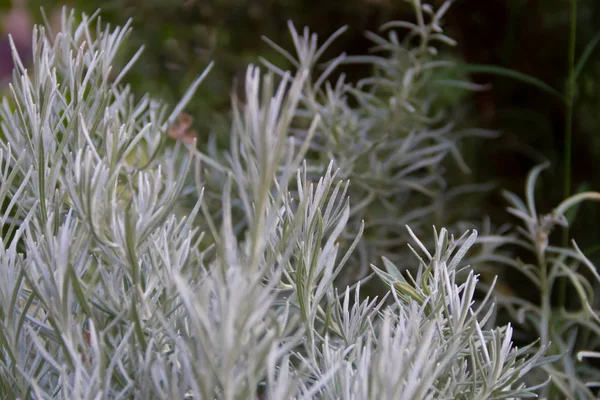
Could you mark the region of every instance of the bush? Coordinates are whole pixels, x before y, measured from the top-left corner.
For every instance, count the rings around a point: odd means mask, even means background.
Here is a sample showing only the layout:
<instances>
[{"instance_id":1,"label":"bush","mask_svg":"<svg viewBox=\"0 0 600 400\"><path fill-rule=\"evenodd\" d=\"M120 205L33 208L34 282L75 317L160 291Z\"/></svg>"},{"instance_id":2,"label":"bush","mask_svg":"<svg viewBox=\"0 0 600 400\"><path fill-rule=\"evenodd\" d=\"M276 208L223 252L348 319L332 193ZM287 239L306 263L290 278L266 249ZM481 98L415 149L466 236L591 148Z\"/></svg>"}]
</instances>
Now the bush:
<instances>
[{"instance_id":1,"label":"bush","mask_svg":"<svg viewBox=\"0 0 600 400\"><path fill-rule=\"evenodd\" d=\"M485 188L481 185L456 186L445 170L464 166L459 140L469 134L491 136L484 130L453 130L458 104L436 94L441 87L468 88L432 46L437 41L452 44L439 27L449 2L436 11L415 1L418 24L391 22L386 28L408 28L410 33L402 43L393 30L387 38L371 35L382 56L338 57L316 73L321 54L335 36L318 49L316 36L290 29L296 46L296 58L272 43L298 70L285 71L265 60L267 74L249 65L243 99L233 98L229 151L216 145L216 138L199 145L188 130L190 116L182 112L211 67L196 80L173 110L147 96L137 100L123 78L136 57L118 73L111 68L130 27L93 29L94 17L64 12L61 33L50 38L41 27L34 30L33 65L29 73L17 57L9 98L4 99L1 112L0 194L2 237L0 245L0 392L3 398L155 398L174 399L303 398L384 399L549 397L593 398L589 383L597 371L576 357L596 356L600 317L593 297L600 277L581 251L548 246L548 233L554 225L566 223L565 212L584 199L599 199L600 193L582 193L564 201L548 216L537 216L533 188L541 167L530 173L525 202L510 193L511 212L524 221L526 229L478 238L474 229L456 238L443 227L422 241L423 225L453 225L453 231L465 226L471 215L451 215L451 198ZM539 288L541 304L500 294L484 284L483 296L476 295L479 277L466 261L482 266L500 262L519 270ZM373 77L353 85L327 79L332 70L347 62L367 62L374 67ZM555 311L552 302L553 282L565 276L576 289L581 312ZM513 325L496 324L496 299L522 329L535 332L534 342L519 349L513 345ZM518 245L537 256L531 264L515 260L502 245ZM386 290L363 297L374 274Z\"/></svg>"}]
</instances>

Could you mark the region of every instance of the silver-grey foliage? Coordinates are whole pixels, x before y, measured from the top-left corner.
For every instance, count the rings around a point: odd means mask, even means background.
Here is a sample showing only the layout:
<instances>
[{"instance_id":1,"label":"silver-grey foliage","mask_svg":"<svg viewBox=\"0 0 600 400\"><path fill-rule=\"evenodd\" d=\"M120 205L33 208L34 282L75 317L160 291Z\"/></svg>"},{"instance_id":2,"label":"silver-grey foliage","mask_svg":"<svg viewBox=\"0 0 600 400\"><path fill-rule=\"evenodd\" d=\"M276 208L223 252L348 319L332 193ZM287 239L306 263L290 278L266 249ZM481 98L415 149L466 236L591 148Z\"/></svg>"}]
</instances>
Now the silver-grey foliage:
<instances>
[{"instance_id":1,"label":"silver-grey foliage","mask_svg":"<svg viewBox=\"0 0 600 400\"><path fill-rule=\"evenodd\" d=\"M455 239L444 229L434 233L430 250L408 229L415 247L413 276L402 274L388 258L375 272L391 290L382 298L362 298L360 281L340 293L334 285L361 239L362 223L354 219L352 191L344 163L331 164L328 150L319 166L302 161L331 125L321 113L309 112L306 125L295 124L306 108L311 65L300 64L294 74L282 72L281 78L250 65L245 82L245 102L234 101L230 151L218 159L199 153L193 145L166 144L166 133L206 73L202 75L171 114L163 105L148 98L135 99L110 67L129 27L91 31L92 17L76 22L74 13L63 13L62 32L50 39L42 29L35 32L33 69L27 72L17 59L10 99L4 99L1 113L0 170L1 239L0 244L0 394L7 399L120 399L252 399L260 396L272 399L372 399L519 398L533 396L538 387L527 387L522 378L545 360L541 357L550 342L544 336L540 347L514 348L511 326L493 327L493 303L474 297L478 278L462 260L476 239L476 231ZM440 154L454 151L453 141L431 132L432 145L424 148L427 164L393 155L381 167L403 168L408 186L425 188L428 181L412 181L407 174L422 167L435 166ZM203 201L201 163L224 178L219 213L214 213ZM360 141L365 122L358 114L357 127L336 127L340 140ZM181 193L198 192L197 204L187 214L177 207ZM353 220L358 234L348 239L346 225ZM407 99L396 98L398 109L410 109ZM210 229L204 236L196 226L200 219ZM410 133L401 143L421 140ZM195 185L184 178L195 170ZM335 106L335 92L329 87L331 105Z\"/></svg>"},{"instance_id":2,"label":"silver-grey foliage","mask_svg":"<svg viewBox=\"0 0 600 400\"><path fill-rule=\"evenodd\" d=\"M500 236L488 236L481 239L482 243L493 248L481 260L502 265L525 278L539 295L537 302L519 297L513 293L498 295L498 302L521 327L516 329L533 330L540 338L539 347L549 347L549 353L560 356L558 361L544 366L540 374L552 377L552 385L545 388L543 395L550 398L595 399L598 395L600 370L592 364L582 363L584 357L598 357L598 353L589 349L597 349L600 337L600 306L598 302L598 291L600 287L600 276L596 268L572 240L573 249L550 245L550 234L557 227L569 225L565 215L571 208L586 200L600 201L600 192L582 192L564 200L548 214L542 214L537 210L535 196L535 184L541 172L548 167L547 163L535 167L527 177L524 200L510 191L503 193L510 204L508 212L517 217L521 223L514 232ZM560 279L571 287L575 298L569 300L579 308L567 310L564 304L553 305L553 300L560 292ZM532 261L528 262L507 256L496 246L516 246L530 253ZM531 381L536 378L532 374Z\"/></svg>"},{"instance_id":3,"label":"silver-grey foliage","mask_svg":"<svg viewBox=\"0 0 600 400\"><path fill-rule=\"evenodd\" d=\"M361 221L365 220L364 237L351 260L350 270L358 277L364 277L369 262L384 255L404 269L410 266L405 249L409 238L403 227L409 223L416 232L428 232L431 225L448 226L462 222L464 215L453 215L451 204L461 195L489 189L489 185L473 185L453 186L448 180L448 171L468 174L469 170L459 150L460 141L468 136L493 137L497 133L480 129L460 129L456 127L457 106L440 98L438 93L451 87L455 90L478 90L478 85L456 79L447 79L453 63L438 53L456 43L442 30L442 21L453 1L446 1L438 10L418 1L410 0L416 15L416 23L401 21L391 22L381 27L382 34L368 32L367 37L374 44L370 55L348 55L344 53L331 60L322 59L337 37L343 34L345 28L338 30L319 47L317 35L305 28L301 33L290 22L289 26L296 53L290 53L269 39L264 39L299 71L306 71L308 75L302 90L302 96L297 114L298 119L320 116L322 121L311 142L309 156L311 173L316 176L323 174L329 162L334 159L340 178L351 180L350 194L353 200L353 207L347 230L350 237L360 230ZM371 75L354 84L346 81L343 70L344 64L363 64L372 69ZM279 76L286 73L264 58L263 63ZM303 138L302 130L290 133ZM328 79L335 75L340 75L334 83Z\"/></svg>"}]
</instances>

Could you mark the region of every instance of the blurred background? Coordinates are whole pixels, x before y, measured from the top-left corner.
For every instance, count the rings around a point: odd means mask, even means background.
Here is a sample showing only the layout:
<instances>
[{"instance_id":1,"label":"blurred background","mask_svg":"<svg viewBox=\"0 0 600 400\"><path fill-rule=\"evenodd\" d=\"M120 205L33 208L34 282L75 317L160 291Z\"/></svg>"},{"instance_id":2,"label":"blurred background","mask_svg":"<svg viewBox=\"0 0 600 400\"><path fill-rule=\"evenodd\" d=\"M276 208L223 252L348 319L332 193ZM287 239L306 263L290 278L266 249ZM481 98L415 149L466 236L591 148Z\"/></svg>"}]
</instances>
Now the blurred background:
<instances>
[{"instance_id":1,"label":"blurred background","mask_svg":"<svg viewBox=\"0 0 600 400\"><path fill-rule=\"evenodd\" d=\"M74 0L62 3L46 0L0 0L2 39L0 43L0 79L5 86L10 78L12 64L7 33L12 33L16 45L25 61L29 58L32 24L42 22L40 7L44 7L52 24L56 23L60 5L67 5L90 14L101 7L103 21L121 25L132 17L134 30L125 57L132 54L143 44L146 49L127 80L137 93L149 92L173 105L191 82L214 59L216 66L187 111L194 116L195 129L201 134L227 126L230 94L242 80L248 63L257 63L260 55L283 66L286 62L260 38L265 35L289 50L292 46L286 23L289 19L298 27L309 26L323 40L344 24L350 28L328 51L330 57L346 51L350 54L365 54L371 46L363 33L391 20L411 20L414 14L409 4L399 0ZM540 183L538 201L542 212L548 211L563 198L563 155L565 140L565 101L558 96L554 96L520 80L494 73L470 75L473 82L492 84L491 89L464 98L468 125L501 130L501 138L480 142L466 154L476 181L495 180L499 187L522 194L526 174L533 166L546 159L551 161L552 167ZM470 64L485 64L535 77L562 94L566 92L571 0L456 0L446 20L446 31L459 42L451 55ZM600 190L600 45L600 0L578 0L576 59L589 55L577 78L573 125L573 190ZM583 250L598 262L600 234L597 204L584 204L571 231ZM497 190L487 197L481 207L494 220L501 222L507 219L504 202ZM352 81L370 73L362 67L354 66L344 69Z\"/></svg>"}]
</instances>

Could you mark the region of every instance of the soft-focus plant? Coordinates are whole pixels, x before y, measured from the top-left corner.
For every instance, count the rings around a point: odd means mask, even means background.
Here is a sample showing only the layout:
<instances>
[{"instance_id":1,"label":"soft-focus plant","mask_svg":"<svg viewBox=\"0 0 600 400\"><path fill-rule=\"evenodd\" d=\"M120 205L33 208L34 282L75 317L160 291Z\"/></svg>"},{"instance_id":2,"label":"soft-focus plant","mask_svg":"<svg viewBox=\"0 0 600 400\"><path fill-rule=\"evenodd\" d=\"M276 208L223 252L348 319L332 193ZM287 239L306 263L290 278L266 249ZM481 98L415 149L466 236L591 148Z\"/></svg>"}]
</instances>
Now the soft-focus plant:
<instances>
[{"instance_id":1,"label":"soft-focus plant","mask_svg":"<svg viewBox=\"0 0 600 400\"><path fill-rule=\"evenodd\" d=\"M551 245L551 233L557 227L564 227L568 225L566 214L584 200L600 200L600 193L594 192L579 193L563 201L548 214L540 214L536 208L535 185L540 173L549 165L545 163L534 168L528 175L524 200L512 192L503 193L510 204L508 212L520 219L523 225L502 235L488 235L480 238L481 245L490 247L479 261L503 266L518 274L523 279L527 281L528 293L524 295L518 289L496 294L501 309L507 313L516 326L516 332L522 337L540 337L539 346L548 346L550 354L562 356L559 361L543 366L543 371L538 371L541 376L551 375L552 382L543 393L547 398L591 399L597 396L599 369L592 363L584 362L583 358L595 358L600 336L600 311L597 297L600 286L600 277L596 268L573 241L572 248ZM566 279L568 289L566 299L559 283ZM507 253L502 247L521 250Z\"/></svg>"},{"instance_id":2,"label":"soft-focus plant","mask_svg":"<svg viewBox=\"0 0 600 400\"><path fill-rule=\"evenodd\" d=\"M411 0L417 18L415 23L398 21L385 24L381 29L387 36L368 32L367 37L375 44L370 55L351 55L344 53L328 62L321 59L336 38L343 34L345 28L338 30L319 47L316 35L306 28L300 33L289 23L296 54L290 53L269 39L264 39L299 71L307 71L308 77L303 88L297 126L302 127L302 119L320 115L322 122L318 127L307 154L312 176L321 176L332 159L341 178L353 181L349 193L354 203L346 237L353 237L365 219L364 236L350 262L355 277L362 277L368 272L367 265L378 257L385 256L402 268L408 267L405 246L409 239L402 227L409 223L417 233L424 233L430 225L453 227L478 215L456 210L474 210L467 207L450 207L456 200L489 189L489 185L458 185L454 183L456 174L470 172L459 150L461 139L470 136L494 137L493 131L460 128L457 99L462 98L455 90L476 90L481 88L455 76L451 59L440 53L440 45L452 46L456 43L442 32L442 19L453 1L445 1L436 11L431 5ZM345 81L345 75L337 70L348 64L366 64L372 70L371 75L354 84ZM269 69L281 76L286 72L263 58ZM449 88L454 90L452 100L443 95ZM302 139L301 130L292 134ZM397 28L408 31L399 34Z\"/></svg>"},{"instance_id":3,"label":"soft-focus plant","mask_svg":"<svg viewBox=\"0 0 600 400\"><path fill-rule=\"evenodd\" d=\"M49 38L41 28L34 32L34 64L28 72L14 53L17 69L1 110L0 191L0 394L7 399L118 399L192 399L289 398L358 399L517 398L533 396L537 388L523 382L532 368L549 361L541 357L549 343L545 341L537 351L512 346L512 327L493 327L491 304L474 299L477 276L462 262L477 234L466 234L456 241L443 229L435 236L433 253L408 230L421 252L415 277L408 279L386 259L385 271L374 269L391 290L380 299L362 299L360 281L340 294L333 284L361 240L360 230L349 245L340 245L351 215L351 183L330 163L320 176L305 162L323 118L316 113L302 132L296 123L310 71L305 68L276 80L272 73L262 76L258 68L250 66L245 80L245 101L235 101L230 150L221 160L210 159L182 141L167 142L171 128L181 123L180 113L208 71L201 75L173 111L149 98L136 99L122 83L129 64L115 76L111 62L128 33L128 28L92 29L93 17L76 22L75 13L63 13L61 33ZM201 159L215 173L225 177L218 214L204 203ZM182 198L197 192L197 201L189 212L177 206ZM205 236L198 230L198 219L209 228Z\"/></svg>"}]
</instances>

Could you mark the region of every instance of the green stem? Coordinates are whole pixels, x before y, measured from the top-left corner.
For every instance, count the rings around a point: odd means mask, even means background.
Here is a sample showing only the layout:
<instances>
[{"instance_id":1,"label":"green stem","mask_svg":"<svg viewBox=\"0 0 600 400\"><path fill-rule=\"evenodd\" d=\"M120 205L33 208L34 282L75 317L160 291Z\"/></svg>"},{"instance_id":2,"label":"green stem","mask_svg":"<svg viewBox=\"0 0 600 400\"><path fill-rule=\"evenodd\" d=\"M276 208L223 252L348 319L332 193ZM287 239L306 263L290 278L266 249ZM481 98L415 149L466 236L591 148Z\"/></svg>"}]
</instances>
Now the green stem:
<instances>
[{"instance_id":1,"label":"green stem","mask_svg":"<svg viewBox=\"0 0 600 400\"><path fill-rule=\"evenodd\" d=\"M576 38L577 16L577 0L571 0L570 29L568 64L568 76L566 100L565 131L564 158L564 171L563 194L563 199L569 198L571 192L571 169L572 147L573 114L575 91L575 58ZM566 279L561 279L559 285L559 304L564 307L566 298ZM568 247L569 243L569 227L565 226L563 230L562 241L563 247Z\"/></svg>"}]
</instances>

